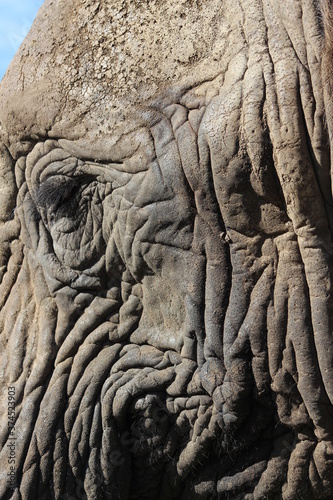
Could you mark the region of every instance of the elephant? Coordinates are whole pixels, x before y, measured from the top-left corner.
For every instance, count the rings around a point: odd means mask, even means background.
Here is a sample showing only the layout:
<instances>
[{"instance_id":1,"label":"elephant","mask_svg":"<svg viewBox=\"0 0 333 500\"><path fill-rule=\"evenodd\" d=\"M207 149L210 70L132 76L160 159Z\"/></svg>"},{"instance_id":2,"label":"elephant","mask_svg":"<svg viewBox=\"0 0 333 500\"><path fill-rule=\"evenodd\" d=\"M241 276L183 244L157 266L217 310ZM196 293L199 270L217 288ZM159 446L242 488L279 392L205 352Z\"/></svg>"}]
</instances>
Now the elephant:
<instances>
[{"instance_id":1,"label":"elephant","mask_svg":"<svg viewBox=\"0 0 333 500\"><path fill-rule=\"evenodd\" d=\"M331 183L333 20L331 0L109 0L46 0L0 85L0 197L0 373L1 405L0 500L170 500L174 499L303 500L333 499L333 340L332 255L333 205Z\"/></svg>"}]
</instances>

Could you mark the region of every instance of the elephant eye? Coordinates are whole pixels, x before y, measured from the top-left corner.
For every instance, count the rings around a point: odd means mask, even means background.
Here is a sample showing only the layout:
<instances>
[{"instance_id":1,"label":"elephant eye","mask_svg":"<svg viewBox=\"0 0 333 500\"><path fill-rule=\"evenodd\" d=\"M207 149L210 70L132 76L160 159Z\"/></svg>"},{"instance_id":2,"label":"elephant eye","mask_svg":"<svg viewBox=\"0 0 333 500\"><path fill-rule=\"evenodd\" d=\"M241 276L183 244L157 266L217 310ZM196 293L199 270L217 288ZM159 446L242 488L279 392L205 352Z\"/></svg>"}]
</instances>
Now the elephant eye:
<instances>
[{"instance_id":1,"label":"elephant eye","mask_svg":"<svg viewBox=\"0 0 333 500\"><path fill-rule=\"evenodd\" d=\"M53 177L51 179L47 180L40 185L37 193L36 200L38 207L44 209L48 210L60 216L65 215L71 215L76 209L78 205L82 189L87 185L87 179L81 178L72 179Z\"/></svg>"}]
</instances>

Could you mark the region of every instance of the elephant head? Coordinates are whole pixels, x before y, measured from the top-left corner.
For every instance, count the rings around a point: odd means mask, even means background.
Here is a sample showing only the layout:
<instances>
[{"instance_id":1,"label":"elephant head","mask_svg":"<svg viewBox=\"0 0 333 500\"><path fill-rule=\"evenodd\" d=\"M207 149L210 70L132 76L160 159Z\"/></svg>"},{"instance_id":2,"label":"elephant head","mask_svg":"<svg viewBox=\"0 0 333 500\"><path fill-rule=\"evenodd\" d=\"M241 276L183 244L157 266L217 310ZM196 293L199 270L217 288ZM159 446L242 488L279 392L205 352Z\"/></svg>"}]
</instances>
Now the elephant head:
<instances>
[{"instance_id":1,"label":"elephant head","mask_svg":"<svg viewBox=\"0 0 333 500\"><path fill-rule=\"evenodd\" d=\"M319 5L311 0L276 1L142 1L46 0L31 30L1 84L1 251L0 319L1 337L1 440L0 497L6 499L240 499L300 499L331 498L333 490L333 451L332 238L332 202L330 174L329 44L325 42ZM16 403L7 415L9 392ZM323 14L329 34L329 8ZM10 451L14 478L10 480Z\"/></svg>"}]
</instances>

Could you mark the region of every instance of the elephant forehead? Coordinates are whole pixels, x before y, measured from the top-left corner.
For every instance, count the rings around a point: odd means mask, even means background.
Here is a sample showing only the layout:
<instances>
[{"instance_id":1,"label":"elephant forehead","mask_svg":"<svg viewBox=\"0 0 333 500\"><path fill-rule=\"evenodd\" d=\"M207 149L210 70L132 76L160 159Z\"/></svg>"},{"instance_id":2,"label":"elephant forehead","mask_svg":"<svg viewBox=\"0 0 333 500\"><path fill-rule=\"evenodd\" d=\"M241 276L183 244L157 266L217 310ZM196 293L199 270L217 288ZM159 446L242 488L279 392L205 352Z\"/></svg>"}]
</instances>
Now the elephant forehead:
<instances>
[{"instance_id":1,"label":"elephant forehead","mask_svg":"<svg viewBox=\"0 0 333 500\"><path fill-rule=\"evenodd\" d=\"M52 131L53 135L74 139L85 134L87 130L100 127L107 133L119 116L115 117L115 110L122 110L134 104L145 102L165 89L172 87L184 80L194 78L198 82L207 79L209 64L216 70L216 61L223 51L223 36L217 36L217 30L221 30L221 2L217 0L202 1L184 0L155 1L119 0L103 2L91 0L55 1L47 0L41 9L30 32L15 58L0 87L0 97L2 104L0 116L3 131L14 138L41 136Z\"/></svg>"}]
</instances>

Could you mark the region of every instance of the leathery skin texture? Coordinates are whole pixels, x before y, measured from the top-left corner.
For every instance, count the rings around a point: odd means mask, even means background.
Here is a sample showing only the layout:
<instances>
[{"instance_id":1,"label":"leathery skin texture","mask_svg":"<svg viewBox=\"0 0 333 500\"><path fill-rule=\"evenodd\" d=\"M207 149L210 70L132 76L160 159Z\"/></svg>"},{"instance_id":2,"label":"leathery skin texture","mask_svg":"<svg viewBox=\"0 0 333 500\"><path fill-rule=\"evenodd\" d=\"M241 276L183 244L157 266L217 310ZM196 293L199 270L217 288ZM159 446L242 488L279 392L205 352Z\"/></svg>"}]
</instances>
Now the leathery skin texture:
<instances>
[{"instance_id":1,"label":"leathery skin texture","mask_svg":"<svg viewBox=\"0 0 333 500\"><path fill-rule=\"evenodd\" d=\"M333 9L329 0L319 3L314 0L106 0L46 0L31 30L0 85L0 409L0 500L193 500L294 500L333 499L333 396L332 209L330 148L333 118Z\"/></svg>"}]
</instances>

